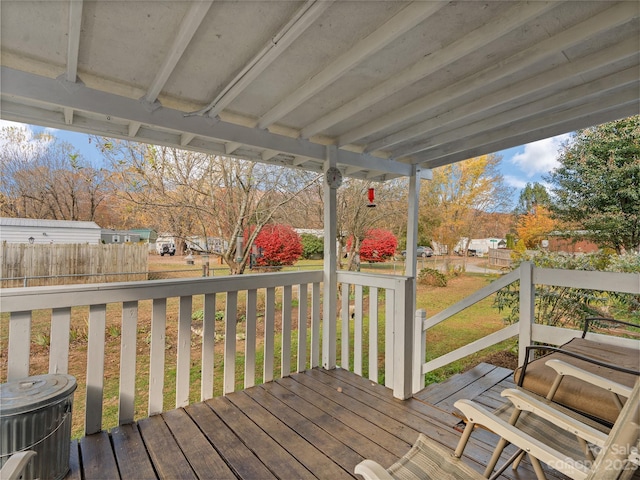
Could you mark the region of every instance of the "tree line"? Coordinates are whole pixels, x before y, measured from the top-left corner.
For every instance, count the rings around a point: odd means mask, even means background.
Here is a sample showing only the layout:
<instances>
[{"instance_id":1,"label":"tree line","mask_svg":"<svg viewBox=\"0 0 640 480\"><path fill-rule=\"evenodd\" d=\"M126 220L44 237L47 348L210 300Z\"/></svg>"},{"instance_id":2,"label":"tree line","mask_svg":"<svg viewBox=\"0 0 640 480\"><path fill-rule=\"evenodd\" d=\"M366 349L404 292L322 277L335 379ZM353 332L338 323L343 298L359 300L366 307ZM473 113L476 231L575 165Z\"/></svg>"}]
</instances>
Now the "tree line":
<instances>
[{"instance_id":1,"label":"tree line","mask_svg":"<svg viewBox=\"0 0 640 480\"><path fill-rule=\"evenodd\" d=\"M322 229L323 216L322 175L300 169L285 168L204 153L97 137L87 137L95 148L95 158L85 159L74 147L49 134L31 136L27 128L5 127L0 132L0 211L2 216L32 218L94 221L104 228L128 229L146 227L184 238L191 236L224 238L226 249L218 254L234 273L242 273L247 266L257 237L266 225L285 224L293 227ZM521 248L535 248L550 230L581 230L600 245L619 251L637 251L640 240L640 211L639 120L637 116L577 132L558 154L561 166L549 174L546 183L529 185L521 192L516 210L510 211L513 192L499 172L500 156L486 155L434 169L433 180L423 181L420 196L419 245L437 243L451 253L461 237L518 237ZM347 178L338 190L338 241L343 268L352 268L369 232L387 230L398 239L398 250L405 247L408 180L400 179L379 183ZM375 188L376 208L369 208L368 189Z\"/></svg>"}]
</instances>

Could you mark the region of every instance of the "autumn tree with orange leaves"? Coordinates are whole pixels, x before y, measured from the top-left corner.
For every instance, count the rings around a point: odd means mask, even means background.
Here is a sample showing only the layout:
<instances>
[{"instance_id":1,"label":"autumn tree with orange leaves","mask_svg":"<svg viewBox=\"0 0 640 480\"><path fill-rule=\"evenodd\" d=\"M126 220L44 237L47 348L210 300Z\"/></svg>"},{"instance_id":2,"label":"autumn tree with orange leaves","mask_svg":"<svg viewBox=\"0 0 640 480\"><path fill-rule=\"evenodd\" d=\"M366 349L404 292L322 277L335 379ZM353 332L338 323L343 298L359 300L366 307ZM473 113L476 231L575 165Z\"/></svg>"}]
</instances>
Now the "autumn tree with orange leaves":
<instances>
[{"instance_id":1,"label":"autumn tree with orange leaves","mask_svg":"<svg viewBox=\"0 0 640 480\"><path fill-rule=\"evenodd\" d=\"M520 216L516 227L516 231L520 242L522 242L527 249L534 249L539 247L541 241L551 232L556 228L555 222L551 217L549 210L539 205L529 213Z\"/></svg>"}]
</instances>

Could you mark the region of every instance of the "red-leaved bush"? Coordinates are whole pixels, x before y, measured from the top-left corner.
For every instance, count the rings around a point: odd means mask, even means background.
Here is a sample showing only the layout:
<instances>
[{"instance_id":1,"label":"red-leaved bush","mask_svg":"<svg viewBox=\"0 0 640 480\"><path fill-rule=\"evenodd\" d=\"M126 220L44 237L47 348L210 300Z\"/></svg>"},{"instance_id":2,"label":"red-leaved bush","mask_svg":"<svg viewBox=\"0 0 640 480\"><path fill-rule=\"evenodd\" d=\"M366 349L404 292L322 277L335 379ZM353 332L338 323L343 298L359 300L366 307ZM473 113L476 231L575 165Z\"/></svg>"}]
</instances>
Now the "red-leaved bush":
<instances>
[{"instance_id":1,"label":"red-leaved bush","mask_svg":"<svg viewBox=\"0 0 640 480\"><path fill-rule=\"evenodd\" d=\"M365 233L365 237L362 241L360 247L360 257L361 261L370 262L383 262L395 253L397 246L397 240L393 233L387 230L381 229L371 229ZM351 238L347 243L347 248L350 247Z\"/></svg>"},{"instance_id":2,"label":"red-leaved bush","mask_svg":"<svg viewBox=\"0 0 640 480\"><path fill-rule=\"evenodd\" d=\"M257 266L275 266L292 265L301 257L303 250L302 243L299 235L289 225L276 224L263 226L255 241L255 245L262 249L262 256L256 259Z\"/></svg>"}]
</instances>

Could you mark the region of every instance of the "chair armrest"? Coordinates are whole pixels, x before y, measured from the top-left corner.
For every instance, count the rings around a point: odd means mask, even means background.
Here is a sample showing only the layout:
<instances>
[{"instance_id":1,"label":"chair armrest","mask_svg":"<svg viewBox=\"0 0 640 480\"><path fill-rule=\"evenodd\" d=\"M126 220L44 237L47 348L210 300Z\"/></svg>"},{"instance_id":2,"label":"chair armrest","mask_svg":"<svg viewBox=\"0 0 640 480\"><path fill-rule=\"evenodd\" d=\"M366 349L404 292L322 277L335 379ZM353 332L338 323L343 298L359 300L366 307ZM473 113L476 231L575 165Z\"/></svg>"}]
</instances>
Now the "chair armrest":
<instances>
[{"instance_id":1,"label":"chair armrest","mask_svg":"<svg viewBox=\"0 0 640 480\"><path fill-rule=\"evenodd\" d=\"M609 391L627 398L631 395L632 388L626 386L603 377L584 370L561 360L555 359L546 361L545 364L556 371L559 376L571 376Z\"/></svg>"},{"instance_id":2,"label":"chair armrest","mask_svg":"<svg viewBox=\"0 0 640 480\"><path fill-rule=\"evenodd\" d=\"M0 478L3 480L17 480L23 477L24 471L31 460L36 454L36 452L30 450L28 451L18 452L11 455L0 471Z\"/></svg>"},{"instance_id":3,"label":"chair armrest","mask_svg":"<svg viewBox=\"0 0 640 480\"><path fill-rule=\"evenodd\" d=\"M379 464L372 460L366 459L359 463L354 469L354 473L362 476L366 480L393 480L393 477Z\"/></svg>"},{"instance_id":4,"label":"chair armrest","mask_svg":"<svg viewBox=\"0 0 640 480\"><path fill-rule=\"evenodd\" d=\"M636 370L622 367L586 356L556 347L537 345L531 345L526 347L526 355L525 362L522 367L520 378L518 382L518 386L522 386L522 382L526 372L526 368L532 361L528 360L530 353L534 350L543 350L558 353L585 361L590 363L617 371L634 375L640 376L640 370ZM536 361L540 361L540 359L533 360Z\"/></svg>"},{"instance_id":5,"label":"chair armrest","mask_svg":"<svg viewBox=\"0 0 640 480\"><path fill-rule=\"evenodd\" d=\"M585 478L588 473L587 465L567 457L562 453L550 447L506 422L470 400L457 400L454 405L464 414L470 423L482 425L495 433L502 438L555 469L573 478Z\"/></svg>"},{"instance_id":6,"label":"chair armrest","mask_svg":"<svg viewBox=\"0 0 640 480\"><path fill-rule=\"evenodd\" d=\"M561 412L550 405L532 397L522 390L514 389L505 389L501 394L501 396L508 398L518 410L530 412L556 425L564 430L576 435L583 439L596 445L602 447L606 441L607 435Z\"/></svg>"},{"instance_id":7,"label":"chair armrest","mask_svg":"<svg viewBox=\"0 0 640 480\"><path fill-rule=\"evenodd\" d=\"M623 325L633 327L639 327L639 325L612 318L595 316L585 318L584 323L582 338L586 338L586 334L588 333L590 324L593 322L603 322L614 323L619 325Z\"/></svg>"}]
</instances>

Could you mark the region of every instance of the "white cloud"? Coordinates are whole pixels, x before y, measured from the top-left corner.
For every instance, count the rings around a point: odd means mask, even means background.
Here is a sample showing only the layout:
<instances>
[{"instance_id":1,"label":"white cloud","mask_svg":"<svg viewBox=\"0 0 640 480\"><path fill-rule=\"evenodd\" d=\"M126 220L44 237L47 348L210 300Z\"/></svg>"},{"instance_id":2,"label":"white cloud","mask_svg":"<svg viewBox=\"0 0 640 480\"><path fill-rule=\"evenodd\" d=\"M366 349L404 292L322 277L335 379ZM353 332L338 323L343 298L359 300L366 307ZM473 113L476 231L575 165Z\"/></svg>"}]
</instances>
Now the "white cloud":
<instances>
[{"instance_id":1,"label":"white cloud","mask_svg":"<svg viewBox=\"0 0 640 480\"><path fill-rule=\"evenodd\" d=\"M524 146L524 151L513 156L511 162L519 168L530 178L538 174L544 174L549 172L559 165L558 160L558 153L563 143L571 138L571 134L565 134L531 143Z\"/></svg>"},{"instance_id":2,"label":"white cloud","mask_svg":"<svg viewBox=\"0 0 640 480\"><path fill-rule=\"evenodd\" d=\"M512 175L504 175L503 178L507 185L519 189L523 189L526 185L526 181L520 178L516 177Z\"/></svg>"}]
</instances>

